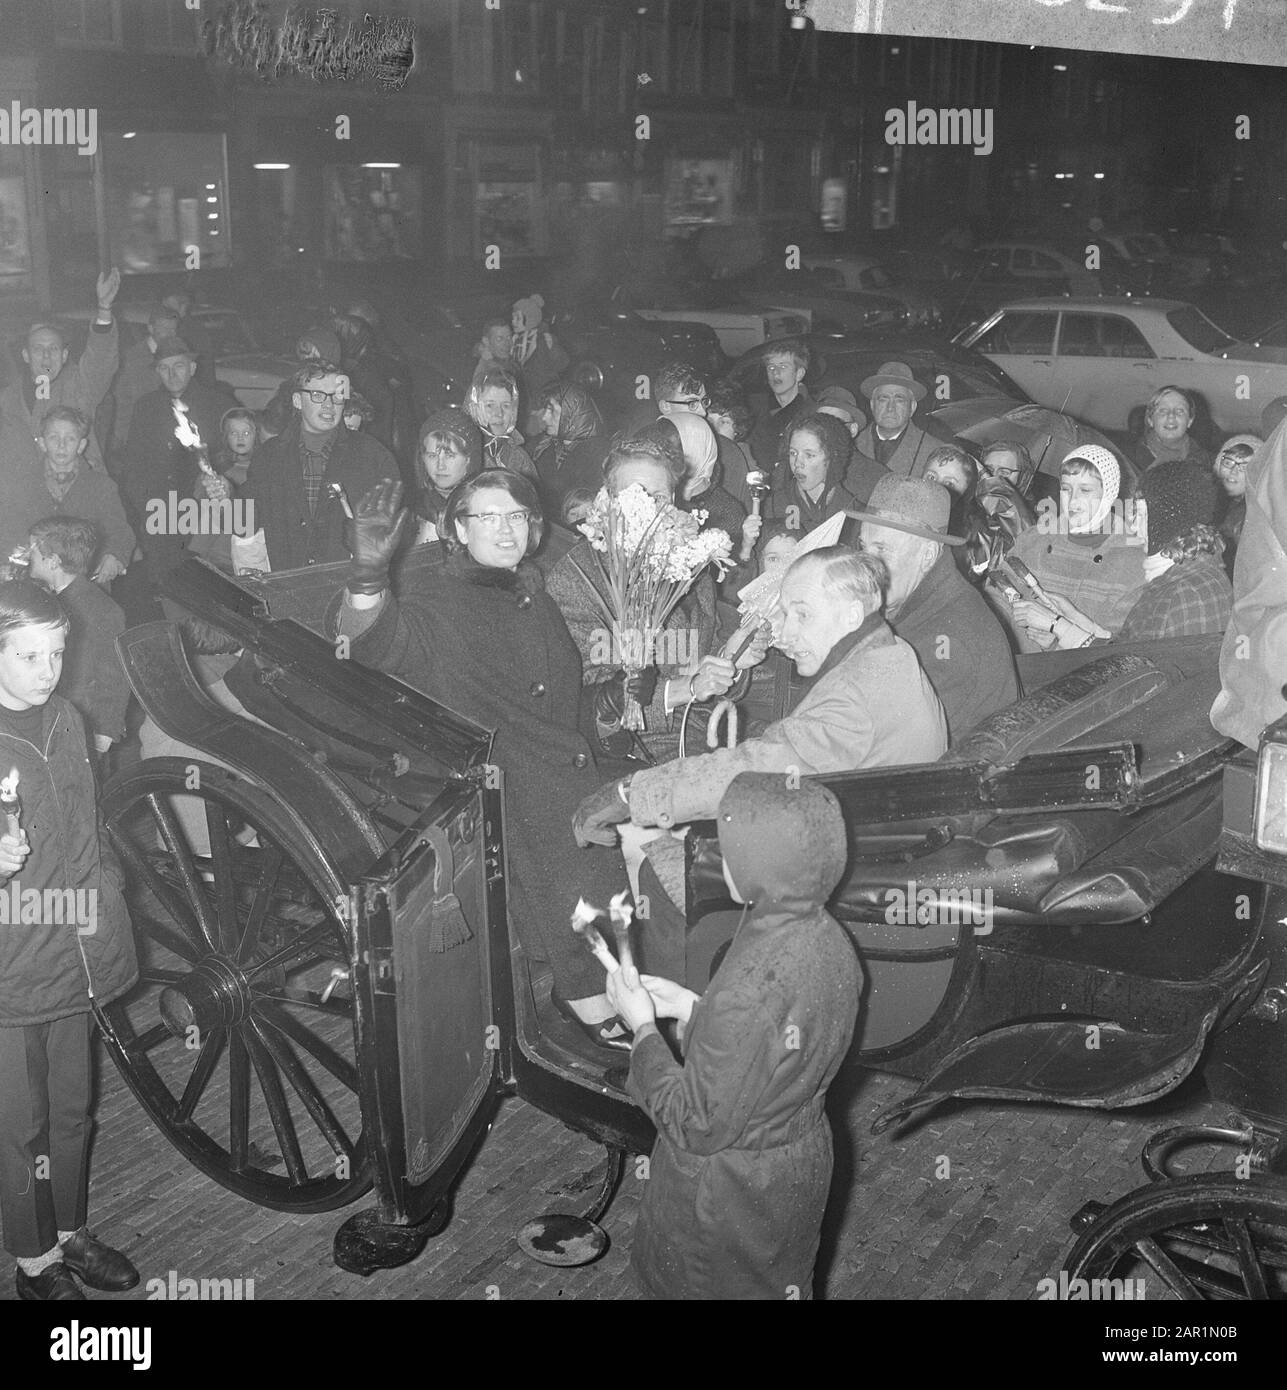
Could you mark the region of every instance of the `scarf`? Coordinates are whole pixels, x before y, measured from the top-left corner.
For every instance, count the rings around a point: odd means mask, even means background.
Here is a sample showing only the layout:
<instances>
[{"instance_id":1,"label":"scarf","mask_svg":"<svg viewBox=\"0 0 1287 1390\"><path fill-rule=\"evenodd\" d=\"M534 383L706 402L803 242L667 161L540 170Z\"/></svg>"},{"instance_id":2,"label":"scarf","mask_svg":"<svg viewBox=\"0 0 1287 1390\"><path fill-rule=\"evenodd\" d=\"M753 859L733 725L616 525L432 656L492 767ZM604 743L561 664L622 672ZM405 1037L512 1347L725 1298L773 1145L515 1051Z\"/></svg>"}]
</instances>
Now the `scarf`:
<instances>
[{"instance_id":1,"label":"scarf","mask_svg":"<svg viewBox=\"0 0 1287 1390\"><path fill-rule=\"evenodd\" d=\"M44 466L45 472L45 484L54 501L61 504L65 499L77 479L79 470L77 466L64 473L59 473L46 461Z\"/></svg>"}]
</instances>

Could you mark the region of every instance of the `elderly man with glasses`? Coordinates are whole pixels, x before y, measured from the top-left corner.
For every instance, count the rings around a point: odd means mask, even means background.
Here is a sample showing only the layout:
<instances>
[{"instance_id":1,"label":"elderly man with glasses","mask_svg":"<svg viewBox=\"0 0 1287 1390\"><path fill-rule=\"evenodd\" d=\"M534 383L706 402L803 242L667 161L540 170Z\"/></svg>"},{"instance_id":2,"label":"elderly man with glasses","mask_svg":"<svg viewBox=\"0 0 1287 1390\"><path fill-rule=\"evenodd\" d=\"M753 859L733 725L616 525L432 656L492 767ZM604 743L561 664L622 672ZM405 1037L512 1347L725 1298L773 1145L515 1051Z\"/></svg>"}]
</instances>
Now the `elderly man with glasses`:
<instances>
[{"instance_id":1,"label":"elderly man with glasses","mask_svg":"<svg viewBox=\"0 0 1287 1390\"><path fill-rule=\"evenodd\" d=\"M351 394L349 378L329 363L306 363L295 376L292 402L295 413L287 428L257 451L241 495L255 504L254 525L263 531L270 567L275 571L349 559L344 540L344 511L330 487L337 482L354 503L382 480L397 480L398 465L388 450L370 435L343 428L343 405Z\"/></svg>"}]
</instances>

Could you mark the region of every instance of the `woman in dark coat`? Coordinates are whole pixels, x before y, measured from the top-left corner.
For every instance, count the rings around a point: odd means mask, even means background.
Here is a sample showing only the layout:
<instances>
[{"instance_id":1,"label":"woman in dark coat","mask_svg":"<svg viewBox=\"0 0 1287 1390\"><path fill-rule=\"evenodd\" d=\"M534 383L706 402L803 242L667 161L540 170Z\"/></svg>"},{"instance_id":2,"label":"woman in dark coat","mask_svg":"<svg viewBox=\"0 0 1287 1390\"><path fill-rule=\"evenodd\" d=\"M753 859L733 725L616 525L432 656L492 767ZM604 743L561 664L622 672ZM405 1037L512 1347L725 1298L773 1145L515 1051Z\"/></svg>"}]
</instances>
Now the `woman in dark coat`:
<instances>
[{"instance_id":1,"label":"woman in dark coat","mask_svg":"<svg viewBox=\"0 0 1287 1390\"><path fill-rule=\"evenodd\" d=\"M352 638L351 658L388 673L494 731L493 760L505 773L508 898L513 923L528 953L553 965L556 1008L580 1022L601 1045L629 1046L603 995L604 972L571 930L570 917L580 896L600 908L627 885L623 862L616 850L577 851L569 829L576 807L603 782L581 724L582 670L580 657L558 609L527 558L540 542L543 520L535 491L526 480L505 470L485 470L456 489L442 521L442 563L416 572L395 599L387 587L387 572L404 524L397 516L401 488L384 483L362 498L350 530L353 563L338 617L338 631Z\"/></svg>"},{"instance_id":2,"label":"woman in dark coat","mask_svg":"<svg viewBox=\"0 0 1287 1390\"><path fill-rule=\"evenodd\" d=\"M837 512L858 508L858 501L842 484L853 449L853 443L843 423L831 415L814 412L799 417L784 434L773 489L767 502L766 516L784 521L797 536L807 533Z\"/></svg>"},{"instance_id":3,"label":"woman in dark coat","mask_svg":"<svg viewBox=\"0 0 1287 1390\"><path fill-rule=\"evenodd\" d=\"M747 773L735 778L720 802L717 825L727 881L747 910L723 962L701 998L674 982L618 969L608 977L608 995L634 1032L628 1088L656 1124L658 1139L635 1232L632 1265L647 1294L664 1299L808 1299L832 1170L832 1137L824 1109L825 1094L850 1044L858 1012L863 975L849 937L823 907L845 871L846 834L838 803L830 791L811 780L792 791L780 775ZM655 1026L655 1016L679 1018L685 1060L679 1066Z\"/></svg>"},{"instance_id":4,"label":"woman in dark coat","mask_svg":"<svg viewBox=\"0 0 1287 1390\"><path fill-rule=\"evenodd\" d=\"M545 435L533 442L532 454L540 479L538 487L547 516L555 517L560 514L563 499L572 488L583 488L596 495L603 484L602 466L609 448L600 412L587 391L579 385L555 383L546 390L538 406L538 413L546 431Z\"/></svg>"}]
</instances>

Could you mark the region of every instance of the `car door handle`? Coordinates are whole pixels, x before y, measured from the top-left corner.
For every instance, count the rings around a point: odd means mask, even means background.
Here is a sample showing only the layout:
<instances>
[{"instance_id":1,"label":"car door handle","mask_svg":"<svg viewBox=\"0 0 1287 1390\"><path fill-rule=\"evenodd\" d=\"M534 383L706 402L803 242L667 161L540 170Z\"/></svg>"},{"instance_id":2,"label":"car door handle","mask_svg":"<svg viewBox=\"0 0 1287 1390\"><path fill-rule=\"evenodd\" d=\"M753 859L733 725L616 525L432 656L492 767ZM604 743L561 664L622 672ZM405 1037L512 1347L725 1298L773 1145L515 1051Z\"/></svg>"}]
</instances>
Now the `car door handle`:
<instances>
[{"instance_id":1,"label":"car door handle","mask_svg":"<svg viewBox=\"0 0 1287 1390\"><path fill-rule=\"evenodd\" d=\"M1031 360L1034 365L1052 365L1052 359L1047 359L1033 358Z\"/></svg>"}]
</instances>

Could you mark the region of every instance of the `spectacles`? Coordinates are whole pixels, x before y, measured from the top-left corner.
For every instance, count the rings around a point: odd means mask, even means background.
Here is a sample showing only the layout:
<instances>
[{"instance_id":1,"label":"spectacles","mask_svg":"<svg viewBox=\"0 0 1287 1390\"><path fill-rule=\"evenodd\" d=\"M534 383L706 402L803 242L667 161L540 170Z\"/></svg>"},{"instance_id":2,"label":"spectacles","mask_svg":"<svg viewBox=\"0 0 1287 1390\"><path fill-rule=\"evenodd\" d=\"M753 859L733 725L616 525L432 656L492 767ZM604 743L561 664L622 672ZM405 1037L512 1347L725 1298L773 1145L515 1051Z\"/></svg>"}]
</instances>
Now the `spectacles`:
<instances>
[{"instance_id":1,"label":"spectacles","mask_svg":"<svg viewBox=\"0 0 1287 1390\"><path fill-rule=\"evenodd\" d=\"M348 399L347 395L340 392L327 392L316 389L312 389L303 393L315 404L322 404L326 403L341 404Z\"/></svg>"},{"instance_id":2,"label":"spectacles","mask_svg":"<svg viewBox=\"0 0 1287 1390\"><path fill-rule=\"evenodd\" d=\"M708 408L710 404L710 400L708 396L703 396L694 398L668 399L665 403L687 407L700 406L704 409Z\"/></svg>"},{"instance_id":3,"label":"spectacles","mask_svg":"<svg viewBox=\"0 0 1287 1390\"><path fill-rule=\"evenodd\" d=\"M1216 461L1217 467L1226 468L1246 468L1249 460L1226 454L1221 454Z\"/></svg>"},{"instance_id":4,"label":"spectacles","mask_svg":"<svg viewBox=\"0 0 1287 1390\"><path fill-rule=\"evenodd\" d=\"M519 509L510 512L462 513L462 515L477 520L488 531L499 531L502 521L507 522L512 529L530 522L530 512L525 509Z\"/></svg>"}]
</instances>

